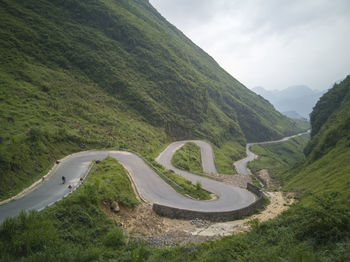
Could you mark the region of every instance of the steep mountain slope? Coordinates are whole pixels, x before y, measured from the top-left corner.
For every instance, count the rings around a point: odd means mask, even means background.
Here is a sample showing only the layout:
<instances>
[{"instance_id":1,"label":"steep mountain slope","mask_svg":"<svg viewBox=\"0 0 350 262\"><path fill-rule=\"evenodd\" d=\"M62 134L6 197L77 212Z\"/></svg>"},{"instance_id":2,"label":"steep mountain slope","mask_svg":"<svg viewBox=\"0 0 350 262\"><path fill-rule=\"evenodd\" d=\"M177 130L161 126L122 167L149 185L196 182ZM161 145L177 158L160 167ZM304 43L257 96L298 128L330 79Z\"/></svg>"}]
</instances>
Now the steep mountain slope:
<instances>
[{"instance_id":1,"label":"steep mountain slope","mask_svg":"<svg viewBox=\"0 0 350 262\"><path fill-rule=\"evenodd\" d=\"M253 141L266 140L297 132L298 125L280 114L266 101L253 93L219 67L216 62L158 14L146 0L101 0L97 1L59 0L2 0L0 4L0 86L0 171L1 177L0 198L10 195L20 187L28 184L45 172L53 161L68 153L85 149L107 147L128 147L146 155L155 154L167 140L178 138L205 138L219 146L231 140L243 145L246 140Z\"/></svg>"},{"instance_id":2,"label":"steep mountain slope","mask_svg":"<svg viewBox=\"0 0 350 262\"><path fill-rule=\"evenodd\" d=\"M295 112L303 117L308 119L311 112L317 101L325 91L318 91L310 89L308 86L302 85L297 86L291 86L287 88L282 90L278 90L270 91L266 90L262 87L257 87L252 89L253 91L262 96L274 105L277 110L288 116L289 111Z\"/></svg>"},{"instance_id":3,"label":"steep mountain slope","mask_svg":"<svg viewBox=\"0 0 350 262\"><path fill-rule=\"evenodd\" d=\"M350 185L350 110L350 76L347 76L341 83L337 84L325 94L319 100L311 114L311 119L312 130L311 134L312 138L305 150L307 157L305 163L292 172L287 179L286 189L293 190L297 189L318 195L328 192L338 192L338 199L348 202L350 198L350 193L349 189Z\"/></svg>"}]
</instances>

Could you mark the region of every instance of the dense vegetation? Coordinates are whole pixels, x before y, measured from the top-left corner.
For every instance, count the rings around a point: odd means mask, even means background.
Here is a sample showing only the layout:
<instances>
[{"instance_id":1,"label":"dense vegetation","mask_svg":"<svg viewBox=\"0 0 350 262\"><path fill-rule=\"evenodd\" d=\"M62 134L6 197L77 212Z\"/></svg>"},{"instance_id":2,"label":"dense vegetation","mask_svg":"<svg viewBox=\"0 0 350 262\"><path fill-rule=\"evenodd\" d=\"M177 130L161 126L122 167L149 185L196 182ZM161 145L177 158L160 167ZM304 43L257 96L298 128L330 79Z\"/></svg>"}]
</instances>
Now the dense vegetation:
<instances>
[{"instance_id":1,"label":"dense vegetation","mask_svg":"<svg viewBox=\"0 0 350 262\"><path fill-rule=\"evenodd\" d=\"M245 146L243 146L236 142L228 142L223 145L219 148L214 145L213 146L215 158L215 164L218 172L222 174L232 174L236 173L234 166L234 162L245 157L246 152L245 150Z\"/></svg>"},{"instance_id":2,"label":"dense vegetation","mask_svg":"<svg viewBox=\"0 0 350 262\"><path fill-rule=\"evenodd\" d=\"M158 14L146 0L101 0L97 1L59 0L2 0L0 4L0 144L0 199L6 198L32 183L46 172L55 160L72 152L95 148L113 147L130 148L146 156L154 156L169 141L178 138L205 138L220 148L233 143L242 146L246 140L265 140L296 132L301 127L274 110L268 102L253 93L219 67L216 62Z\"/></svg>"},{"instance_id":3,"label":"dense vegetation","mask_svg":"<svg viewBox=\"0 0 350 262\"><path fill-rule=\"evenodd\" d=\"M100 202L111 205L113 201L116 201L122 205L129 207L133 207L138 204L138 200L136 199L134 191L132 187L126 170L112 157L108 157L101 162L94 164L92 169L86 186L97 186L97 201Z\"/></svg>"},{"instance_id":4,"label":"dense vegetation","mask_svg":"<svg viewBox=\"0 0 350 262\"><path fill-rule=\"evenodd\" d=\"M187 143L175 152L172 159L172 164L176 167L189 171L200 173L203 173L201 157L201 151L199 147L194 143L192 142L188 142L190 143Z\"/></svg>"},{"instance_id":5,"label":"dense vegetation","mask_svg":"<svg viewBox=\"0 0 350 262\"><path fill-rule=\"evenodd\" d=\"M311 115L312 132L311 133L311 140L305 150L306 156L304 163L288 173L287 181L285 185L286 190L299 190L303 192L307 195L314 194L319 195L325 192L338 192L337 200L349 203L350 195L349 187L350 185L350 164L350 152L349 148L350 144L350 76L347 76L342 82L336 85L320 98Z\"/></svg>"}]
</instances>

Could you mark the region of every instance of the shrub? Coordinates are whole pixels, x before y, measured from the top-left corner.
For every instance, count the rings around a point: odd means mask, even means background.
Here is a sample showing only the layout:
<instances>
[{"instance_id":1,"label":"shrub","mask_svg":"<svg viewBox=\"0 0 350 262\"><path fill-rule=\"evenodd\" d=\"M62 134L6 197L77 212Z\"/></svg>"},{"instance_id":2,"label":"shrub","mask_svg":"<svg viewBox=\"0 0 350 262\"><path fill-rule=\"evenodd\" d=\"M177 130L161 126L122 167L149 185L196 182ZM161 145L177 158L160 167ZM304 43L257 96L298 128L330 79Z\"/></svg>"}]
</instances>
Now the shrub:
<instances>
[{"instance_id":1,"label":"shrub","mask_svg":"<svg viewBox=\"0 0 350 262\"><path fill-rule=\"evenodd\" d=\"M43 216L42 214L35 211L28 213L22 212L18 217L6 219L0 227L0 239L3 245L0 248L0 253L7 253L16 256L22 256L41 251L48 248L52 248L57 241L57 233L51 221Z\"/></svg>"},{"instance_id":2,"label":"shrub","mask_svg":"<svg viewBox=\"0 0 350 262\"><path fill-rule=\"evenodd\" d=\"M115 228L107 233L106 237L105 237L103 242L105 246L112 248L116 248L121 246L125 244L125 237L123 231L119 228Z\"/></svg>"},{"instance_id":3,"label":"shrub","mask_svg":"<svg viewBox=\"0 0 350 262\"><path fill-rule=\"evenodd\" d=\"M200 181L197 181L196 184L196 190L200 191L199 190L201 189L202 185Z\"/></svg>"},{"instance_id":4,"label":"shrub","mask_svg":"<svg viewBox=\"0 0 350 262\"><path fill-rule=\"evenodd\" d=\"M317 244L325 244L341 240L349 236L350 228L350 208L347 206L339 205L335 204L336 194L332 194L324 197L316 198L315 204L307 208L301 208L300 211L304 214L299 214L302 219L300 224L297 229L296 234L297 238L301 240L309 239L313 240Z\"/></svg>"}]
</instances>

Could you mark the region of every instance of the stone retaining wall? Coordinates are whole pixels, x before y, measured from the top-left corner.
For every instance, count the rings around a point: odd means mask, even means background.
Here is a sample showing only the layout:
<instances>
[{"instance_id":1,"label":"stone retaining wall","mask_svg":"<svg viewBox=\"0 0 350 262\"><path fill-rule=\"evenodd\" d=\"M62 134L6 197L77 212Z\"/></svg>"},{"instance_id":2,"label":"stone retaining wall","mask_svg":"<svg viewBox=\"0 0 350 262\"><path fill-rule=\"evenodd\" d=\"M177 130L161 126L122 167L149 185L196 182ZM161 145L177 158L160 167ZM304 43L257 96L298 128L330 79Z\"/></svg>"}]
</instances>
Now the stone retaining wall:
<instances>
[{"instance_id":1,"label":"stone retaining wall","mask_svg":"<svg viewBox=\"0 0 350 262\"><path fill-rule=\"evenodd\" d=\"M212 221L219 222L230 221L239 219L245 216L252 215L255 211L257 209L261 207L263 203L263 194L258 187L248 183L246 188L257 196L257 200L248 206L240 209L230 211L220 212L213 212L197 211L181 209L162 205L157 204L153 204L153 211L160 215L171 218L184 219L195 219L195 218Z\"/></svg>"}]
</instances>

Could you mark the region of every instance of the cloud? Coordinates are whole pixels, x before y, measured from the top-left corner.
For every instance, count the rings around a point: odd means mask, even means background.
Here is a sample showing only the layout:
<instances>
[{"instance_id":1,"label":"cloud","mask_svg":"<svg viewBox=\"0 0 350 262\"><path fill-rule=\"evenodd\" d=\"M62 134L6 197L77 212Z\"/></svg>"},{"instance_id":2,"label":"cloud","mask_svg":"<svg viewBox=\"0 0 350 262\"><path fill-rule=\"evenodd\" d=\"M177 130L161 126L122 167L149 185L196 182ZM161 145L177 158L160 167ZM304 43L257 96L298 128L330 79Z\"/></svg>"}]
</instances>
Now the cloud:
<instances>
[{"instance_id":1,"label":"cloud","mask_svg":"<svg viewBox=\"0 0 350 262\"><path fill-rule=\"evenodd\" d=\"M213 57L232 75L249 87L260 86L270 89L281 89L294 84L306 84L313 88L324 89L329 87L332 82L336 81L350 73L350 53L347 48L350 44L350 1L346 0L293 0L282 1L278 0L249 0L245 1L235 0L151 0L151 2L160 12L164 16Z\"/></svg>"}]
</instances>

